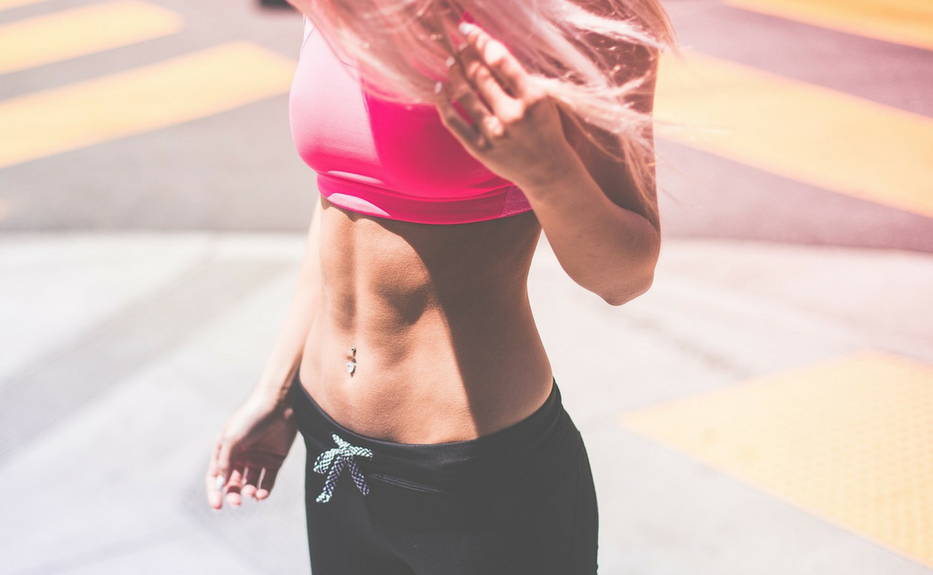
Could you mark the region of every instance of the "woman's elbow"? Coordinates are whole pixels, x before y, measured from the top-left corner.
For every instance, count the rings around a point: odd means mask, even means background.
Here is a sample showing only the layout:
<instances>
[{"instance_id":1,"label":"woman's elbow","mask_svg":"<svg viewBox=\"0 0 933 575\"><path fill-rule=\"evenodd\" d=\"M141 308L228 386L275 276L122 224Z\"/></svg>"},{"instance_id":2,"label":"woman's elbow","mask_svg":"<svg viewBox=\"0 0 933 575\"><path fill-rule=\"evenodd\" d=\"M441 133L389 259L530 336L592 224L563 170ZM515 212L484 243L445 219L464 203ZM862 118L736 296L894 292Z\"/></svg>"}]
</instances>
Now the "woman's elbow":
<instances>
[{"instance_id":1,"label":"woman's elbow","mask_svg":"<svg viewBox=\"0 0 933 575\"><path fill-rule=\"evenodd\" d=\"M641 259L642 263L638 265L635 271L629 271L626 275L626 281L617 289L607 293L600 294L604 301L613 306L620 306L646 293L652 286L654 279L655 271L659 258L660 253L659 242L654 241Z\"/></svg>"},{"instance_id":2,"label":"woman's elbow","mask_svg":"<svg viewBox=\"0 0 933 575\"><path fill-rule=\"evenodd\" d=\"M627 284L626 289L609 294L600 294L604 301L613 306L620 306L642 295L648 291L652 285L654 274L652 269L647 274L643 274L639 281Z\"/></svg>"}]
</instances>

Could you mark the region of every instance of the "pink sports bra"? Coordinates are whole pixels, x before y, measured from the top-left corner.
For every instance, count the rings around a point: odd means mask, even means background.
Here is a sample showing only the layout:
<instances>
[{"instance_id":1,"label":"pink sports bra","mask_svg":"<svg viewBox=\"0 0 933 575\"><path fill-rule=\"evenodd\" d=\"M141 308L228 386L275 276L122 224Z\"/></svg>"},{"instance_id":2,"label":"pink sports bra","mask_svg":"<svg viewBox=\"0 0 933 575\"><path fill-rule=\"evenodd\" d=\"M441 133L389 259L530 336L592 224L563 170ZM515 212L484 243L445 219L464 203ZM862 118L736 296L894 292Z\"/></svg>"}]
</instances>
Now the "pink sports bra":
<instances>
[{"instance_id":1,"label":"pink sports bra","mask_svg":"<svg viewBox=\"0 0 933 575\"><path fill-rule=\"evenodd\" d=\"M313 24L306 17L304 40L290 91L289 106L291 134L300 156L315 172L319 192L335 205L356 212L389 219L431 224L456 224L501 218L532 210L526 197L516 185L490 171L467 151L442 123L434 106L429 104L406 106L379 99L362 90L360 83L331 49L321 34L315 34Z\"/></svg>"}]
</instances>

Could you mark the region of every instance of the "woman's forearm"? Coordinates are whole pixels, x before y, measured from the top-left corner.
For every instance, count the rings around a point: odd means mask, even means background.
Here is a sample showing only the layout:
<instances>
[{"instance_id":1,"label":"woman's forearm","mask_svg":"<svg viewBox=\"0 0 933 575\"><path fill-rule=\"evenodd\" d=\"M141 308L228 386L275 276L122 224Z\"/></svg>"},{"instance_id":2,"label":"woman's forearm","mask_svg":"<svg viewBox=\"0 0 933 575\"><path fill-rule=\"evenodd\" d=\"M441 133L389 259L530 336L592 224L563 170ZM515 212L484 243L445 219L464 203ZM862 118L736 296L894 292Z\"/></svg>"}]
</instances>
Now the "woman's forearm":
<instances>
[{"instance_id":1,"label":"woman's forearm","mask_svg":"<svg viewBox=\"0 0 933 575\"><path fill-rule=\"evenodd\" d=\"M300 364L301 357L313 317L316 294L319 287L320 269L319 233L322 208L319 204L316 208L310 224L305 247L305 252L300 265L296 290L289 307L284 325L275 343L253 394L278 405L284 405L288 389Z\"/></svg>"},{"instance_id":2,"label":"woman's forearm","mask_svg":"<svg viewBox=\"0 0 933 575\"><path fill-rule=\"evenodd\" d=\"M610 199L608 194L592 176L583 162L570 152L561 177L546 182L528 183L518 182L532 206L548 241L562 267L575 282L603 298L607 303L618 306L645 292L651 285L660 250L660 232L645 216L623 207Z\"/></svg>"}]
</instances>

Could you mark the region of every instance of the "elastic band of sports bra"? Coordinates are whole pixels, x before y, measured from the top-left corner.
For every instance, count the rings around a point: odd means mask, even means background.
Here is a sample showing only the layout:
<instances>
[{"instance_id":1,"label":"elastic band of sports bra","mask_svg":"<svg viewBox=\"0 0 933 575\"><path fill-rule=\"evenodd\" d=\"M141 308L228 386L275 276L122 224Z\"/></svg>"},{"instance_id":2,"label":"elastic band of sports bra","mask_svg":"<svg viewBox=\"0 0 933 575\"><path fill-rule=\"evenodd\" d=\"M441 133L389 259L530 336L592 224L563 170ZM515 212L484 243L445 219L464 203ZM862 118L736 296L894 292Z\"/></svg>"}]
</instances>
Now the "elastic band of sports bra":
<instances>
[{"instance_id":1,"label":"elastic band of sports bra","mask_svg":"<svg viewBox=\"0 0 933 575\"><path fill-rule=\"evenodd\" d=\"M414 197L364 183L325 174L317 174L318 189L323 196L336 205L354 211L374 216L419 223L444 224L466 223L501 218L526 212L532 209L520 188L513 184L472 197L451 197L447 198L425 197Z\"/></svg>"}]
</instances>

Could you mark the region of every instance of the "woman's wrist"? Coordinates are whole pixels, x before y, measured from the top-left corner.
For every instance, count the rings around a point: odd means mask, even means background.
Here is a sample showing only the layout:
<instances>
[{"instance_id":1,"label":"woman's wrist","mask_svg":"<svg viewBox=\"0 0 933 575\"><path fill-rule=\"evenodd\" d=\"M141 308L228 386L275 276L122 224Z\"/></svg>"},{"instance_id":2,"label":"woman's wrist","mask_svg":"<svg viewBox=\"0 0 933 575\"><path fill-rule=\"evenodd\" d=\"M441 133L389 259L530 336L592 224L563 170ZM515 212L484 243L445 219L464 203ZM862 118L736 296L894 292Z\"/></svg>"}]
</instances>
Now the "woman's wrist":
<instances>
[{"instance_id":1,"label":"woman's wrist","mask_svg":"<svg viewBox=\"0 0 933 575\"><path fill-rule=\"evenodd\" d=\"M295 384L290 381L283 383L260 382L252 391L250 395L250 400L273 409L279 409L288 404L288 393L290 386Z\"/></svg>"},{"instance_id":2,"label":"woman's wrist","mask_svg":"<svg viewBox=\"0 0 933 575\"><path fill-rule=\"evenodd\" d=\"M258 401L271 403L277 407L286 403L289 389L297 378L297 371L300 365L300 355L292 359L291 354L284 358L280 353L270 358L260 375L259 380L252 392L252 396Z\"/></svg>"}]
</instances>

